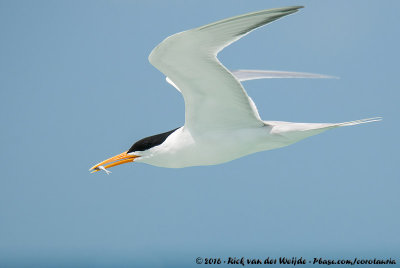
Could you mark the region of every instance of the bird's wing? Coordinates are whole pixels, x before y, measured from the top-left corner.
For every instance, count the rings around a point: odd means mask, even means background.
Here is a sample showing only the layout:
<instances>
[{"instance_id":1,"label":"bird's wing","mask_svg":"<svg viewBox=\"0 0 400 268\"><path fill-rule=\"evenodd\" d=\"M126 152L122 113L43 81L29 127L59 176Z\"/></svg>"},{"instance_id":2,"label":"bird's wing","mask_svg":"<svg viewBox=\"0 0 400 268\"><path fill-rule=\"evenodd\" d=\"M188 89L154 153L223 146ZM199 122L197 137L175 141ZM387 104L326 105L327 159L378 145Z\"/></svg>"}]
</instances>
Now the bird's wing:
<instances>
[{"instance_id":1,"label":"bird's wing","mask_svg":"<svg viewBox=\"0 0 400 268\"><path fill-rule=\"evenodd\" d=\"M226 19L197 28L172 35L159 44L150 54L149 61L170 79L182 93L185 103L185 127L193 131L203 132L207 130L229 129L262 126L263 124L254 105L241 85L234 75L221 64L217 58L217 54L225 47L241 38L253 30L286 15L295 13L301 6L265 10L246 14Z\"/></svg>"},{"instance_id":2,"label":"bird's wing","mask_svg":"<svg viewBox=\"0 0 400 268\"><path fill-rule=\"evenodd\" d=\"M320 74L298 72L280 71L266 70L236 70L230 72L240 81L245 81L259 79L283 78L310 78L315 79L338 78L338 77Z\"/></svg>"},{"instance_id":3,"label":"bird's wing","mask_svg":"<svg viewBox=\"0 0 400 268\"><path fill-rule=\"evenodd\" d=\"M278 71L268 70L233 70L235 71L230 71L238 81L243 82L241 81L246 81L260 79L283 78L306 78L319 79L323 79L328 78L326 79L338 78L338 77L320 74L298 72ZM166 81L180 92L182 91L176 86L173 81L166 76Z\"/></svg>"}]
</instances>

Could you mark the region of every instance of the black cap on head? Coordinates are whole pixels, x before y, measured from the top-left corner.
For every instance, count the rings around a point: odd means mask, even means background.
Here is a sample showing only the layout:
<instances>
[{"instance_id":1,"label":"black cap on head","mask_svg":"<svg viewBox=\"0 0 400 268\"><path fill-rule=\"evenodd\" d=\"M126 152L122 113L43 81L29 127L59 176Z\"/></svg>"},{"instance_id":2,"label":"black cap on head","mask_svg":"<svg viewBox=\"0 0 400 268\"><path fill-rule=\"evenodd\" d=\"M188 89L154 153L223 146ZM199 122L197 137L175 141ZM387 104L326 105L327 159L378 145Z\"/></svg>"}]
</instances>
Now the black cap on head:
<instances>
[{"instance_id":1,"label":"black cap on head","mask_svg":"<svg viewBox=\"0 0 400 268\"><path fill-rule=\"evenodd\" d=\"M147 137L140 140L134 143L128 151L127 153L129 153L137 151L144 151L161 144L166 140L168 136L178 129L179 128L177 128L170 131L163 133Z\"/></svg>"}]
</instances>

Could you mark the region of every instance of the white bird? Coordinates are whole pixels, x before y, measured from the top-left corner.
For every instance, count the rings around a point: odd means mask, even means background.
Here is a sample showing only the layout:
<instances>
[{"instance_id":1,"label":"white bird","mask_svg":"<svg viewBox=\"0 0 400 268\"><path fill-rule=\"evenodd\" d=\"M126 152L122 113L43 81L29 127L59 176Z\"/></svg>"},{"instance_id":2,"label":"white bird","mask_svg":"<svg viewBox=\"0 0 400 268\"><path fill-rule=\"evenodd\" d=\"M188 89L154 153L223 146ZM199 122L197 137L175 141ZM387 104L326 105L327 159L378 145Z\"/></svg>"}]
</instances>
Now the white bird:
<instances>
[{"instance_id":1,"label":"white bird","mask_svg":"<svg viewBox=\"0 0 400 268\"><path fill-rule=\"evenodd\" d=\"M240 82L253 79L268 78L325 78L329 76L294 72L245 70L231 72L220 63L216 56L222 49L256 29L282 17L297 12L300 6L293 6L259 11L229 18L190 30L178 33L168 37L153 49L149 57L150 63L167 76L167 81L183 94L185 105L185 122L183 126L167 132L142 139L133 144L129 150L108 159L94 166L90 170L94 172L129 162L141 162L156 166L170 168L180 168L192 166L213 165L224 163L257 152L274 149L290 145L303 139L337 127L356 125L381 120L379 117L340 123L299 123L276 121L263 121L260 117L254 102L247 94Z\"/></svg>"}]
</instances>

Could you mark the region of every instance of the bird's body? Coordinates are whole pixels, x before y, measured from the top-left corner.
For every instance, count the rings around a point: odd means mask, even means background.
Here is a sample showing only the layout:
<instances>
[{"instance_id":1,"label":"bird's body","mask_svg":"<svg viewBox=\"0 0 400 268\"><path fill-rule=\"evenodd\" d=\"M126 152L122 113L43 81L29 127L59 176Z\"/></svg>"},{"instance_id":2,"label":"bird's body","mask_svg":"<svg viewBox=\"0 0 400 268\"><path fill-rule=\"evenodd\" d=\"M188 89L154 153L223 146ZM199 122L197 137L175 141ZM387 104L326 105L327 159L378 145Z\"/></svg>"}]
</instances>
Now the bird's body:
<instances>
[{"instance_id":1,"label":"bird's body","mask_svg":"<svg viewBox=\"0 0 400 268\"><path fill-rule=\"evenodd\" d=\"M326 78L327 76L311 74L275 71L264 71L242 70L232 72L226 69L217 59L217 55L223 48L236 41L255 29L286 15L296 12L300 7L286 7L255 12L223 20L170 36L158 45L150 54L149 60L153 65L167 76L167 81L182 93L185 103L185 125L172 131L145 138L137 142L127 151L100 163L90 169L94 171L133 161L146 163L155 166L171 168L180 168L194 166L221 164L253 153L287 146L310 136L315 135L332 128L376 121L380 118L373 118L341 123L298 123L274 121L263 121L260 117L253 101L247 94L240 82L253 79L270 78Z\"/></svg>"},{"instance_id":2,"label":"bird's body","mask_svg":"<svg viewBox=\"0 0 400 268\"><path fill-rule=\"evenodd\" d=\"M230 130L229 133L223 130L212 131L199 134L192 133L191 131L182 127L175 131L160 145L143 152L137 153L142 156L135 161L142 162L156 166L172 168L179 168L191 166L212 165L223 163L253 153L264 150L270 147L278 144L270 145L269 133L270 127L266 126L265 127L241 129Z\"/></svg>"},{"instance_id":3,"label":"bird's body","mask_svg":"<svg viewBox=\"0 0 400 268\"><path fill-rule=\"evenodd\" d=\"M184 127L178 128L167 137L164 142L145 151L135 151L139 157L134 162L141 162L155 166L170 168L180 168L194 166L214 165L228 162L241 157L258 152L275 149L287 146L306 138L323 132L329 129L352 124L365 123L368 121L356 122L358 121L335 124L325 123L299 123L276 121L264 121L262 126L250 128L242 128L226 130L217 130L200 133L193 133Z\"/></svg>"}]
</instances>

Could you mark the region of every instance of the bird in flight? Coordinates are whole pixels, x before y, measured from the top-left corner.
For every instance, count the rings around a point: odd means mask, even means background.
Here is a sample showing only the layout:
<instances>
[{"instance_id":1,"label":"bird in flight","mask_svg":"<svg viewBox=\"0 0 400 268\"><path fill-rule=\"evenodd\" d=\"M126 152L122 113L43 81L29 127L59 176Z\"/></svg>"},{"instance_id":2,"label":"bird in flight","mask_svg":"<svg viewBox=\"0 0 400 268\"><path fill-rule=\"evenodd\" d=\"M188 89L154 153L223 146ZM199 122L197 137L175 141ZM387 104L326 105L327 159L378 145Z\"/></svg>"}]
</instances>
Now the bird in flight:
<instances>
[{"instance_id":1,"label":"bird in flight","mask_svg":"<svg viewBox=\"0 0 400 268\"><path fill-rule=\"evenodd\" d=\"M94 172L101 170L110 173L107 169L124 163L139 162L161 167L172 168L221 164L257 152L274 149L290 145L306 138L334 128L382 120L380 117L371 118L341 123L302 123L262 120L252 99L248 96L241 83L247 80L267 78L330 78L327 76L314 74L277 71L247 70L230 71L218 61L217 55L223 49L252 31L284 16L297 12L302 6L294 6L259 11L233 17L222 20L170 36L155 47L149 56L149 62L166 75L166 80L182 94L185 102L185 122L184 126L159 134L141 139L133 144L127 151L94 165L90 170Z\"/></svg>"}]
</instances>

